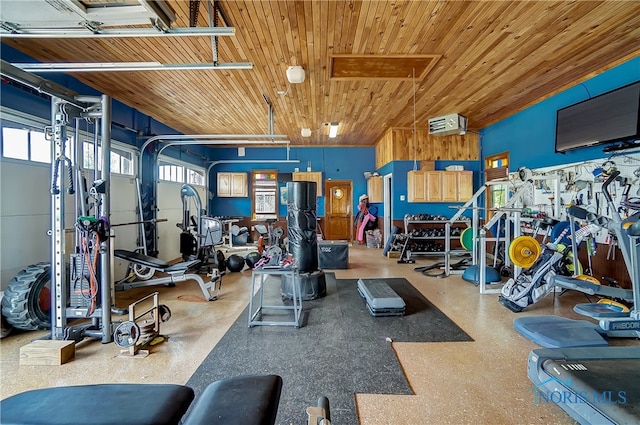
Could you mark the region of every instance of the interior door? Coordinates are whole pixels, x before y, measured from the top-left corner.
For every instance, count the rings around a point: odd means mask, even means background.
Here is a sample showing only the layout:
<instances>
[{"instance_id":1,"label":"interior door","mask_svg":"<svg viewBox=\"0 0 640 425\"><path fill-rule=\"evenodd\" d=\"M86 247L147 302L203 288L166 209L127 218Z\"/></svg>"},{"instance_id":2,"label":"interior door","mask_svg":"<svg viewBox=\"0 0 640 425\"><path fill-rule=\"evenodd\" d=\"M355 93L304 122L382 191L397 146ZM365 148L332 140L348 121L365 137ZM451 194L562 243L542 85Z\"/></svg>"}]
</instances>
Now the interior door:
<instances>
[{"instance_id":1,"label":"interior door","mask_svg":"<svg viewBox=\"0 0 640 425\"><path fill-rule=\"evenodd\" d=\"M353 210L352 181L338 180L327 180L325 183L325 227L324 231L326 240L346 240L351 241L353 236Z\"/></svg>"}]
</instances>

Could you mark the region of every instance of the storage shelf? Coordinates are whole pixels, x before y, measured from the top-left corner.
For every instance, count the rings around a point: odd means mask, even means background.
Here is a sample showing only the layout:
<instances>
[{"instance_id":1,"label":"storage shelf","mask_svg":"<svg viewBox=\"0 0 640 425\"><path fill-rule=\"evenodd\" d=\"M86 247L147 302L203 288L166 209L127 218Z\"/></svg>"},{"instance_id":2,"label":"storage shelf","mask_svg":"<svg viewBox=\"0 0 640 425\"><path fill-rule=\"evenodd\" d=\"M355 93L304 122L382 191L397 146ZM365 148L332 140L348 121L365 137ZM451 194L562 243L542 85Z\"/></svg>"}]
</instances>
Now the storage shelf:
<instances>
[{"instance_id":1,"label":"storage shelf","mask_svg":"<svg viewBox=\"0 0 640 425\"><path fill-rule=\"evenodd\" d=\"M424 221L420 220L405 220L405 224L444 224L448 222L450 221L448 220L428 220ZM454 224L459 223L463 223L470 224L470 220L457 220L452 223Z\"/></svg>"}]
</instances>

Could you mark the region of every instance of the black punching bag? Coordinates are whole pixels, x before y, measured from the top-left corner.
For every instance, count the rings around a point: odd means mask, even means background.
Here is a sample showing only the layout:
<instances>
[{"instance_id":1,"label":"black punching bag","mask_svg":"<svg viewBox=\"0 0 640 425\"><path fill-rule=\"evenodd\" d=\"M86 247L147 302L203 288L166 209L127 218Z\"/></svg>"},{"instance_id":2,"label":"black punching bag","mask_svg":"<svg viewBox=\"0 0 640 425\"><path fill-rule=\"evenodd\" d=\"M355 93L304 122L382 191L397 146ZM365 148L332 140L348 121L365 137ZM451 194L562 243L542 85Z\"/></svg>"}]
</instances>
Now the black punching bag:
<instances>
[{"instance_id":1,"label":"black punching bag","mask_svg":"<svg viewBox=\"0 0 640 425\"><path fill-rule=\"evenodd\" d=\"M287 182L287 194L288 198L287 215L287 220L289 247L289 251L297 261L298 265L298 269L300 273L312 272L318 269L317 240L317 217L316 213L317 201L316 196L317 190L315 182L299 181Z\"/></svg>"}]
</instances>

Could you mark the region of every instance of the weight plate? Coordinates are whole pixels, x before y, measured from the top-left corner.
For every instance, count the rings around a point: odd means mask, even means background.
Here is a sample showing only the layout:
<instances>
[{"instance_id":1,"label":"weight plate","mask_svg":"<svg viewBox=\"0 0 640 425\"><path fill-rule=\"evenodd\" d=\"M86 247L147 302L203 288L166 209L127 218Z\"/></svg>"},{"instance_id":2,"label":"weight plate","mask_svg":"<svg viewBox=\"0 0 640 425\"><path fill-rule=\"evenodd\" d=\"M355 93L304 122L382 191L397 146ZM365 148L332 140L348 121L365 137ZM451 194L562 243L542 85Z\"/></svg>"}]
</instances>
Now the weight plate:
<instances>
[{"instance_id":1,"label":"weight plate","mask_svg":"<svg viewBox=\"0 0 640 425\"><path fill-rule=\"evenodd\" d=\"M147 280L151 278L155 273L155 269L140 265L134 263L133 267L133 271L136 277L141 280Z\"/></svg>"},{"instance_id":2,"label":"weight plate","mask_svg":"<svg viewBox=\"0 0 640 425\"><path fill-rule=\"evenodd\" d=\"M473 251L473 238L474 232L472 227L469 227L462 231L461 235L460 236L460 241L461 243L463 248L468 251Z\"/></svg>"},{"instance_id":3,"label":"weight plate","mask_svg":"<svg viewBox=\"0 0 640 425\"><path fill-rule=\"evenodd\" d=\"M566 245L571 245L571 238L570 225L569 221L561 221L552 227L550 235L550 242L555 243L556 241L565 230L567 231L562 237L559 242ZM574 223L574 231L576 231L580 228L578 223Z\"/></svg>"},{"instance_id":4,"label":"weight plate","mask_svg":"<svg viewBox=\"0 0 640 425\"><path fill-rule=\"evenodd\" d=\"M269 246L266 250L266 254L269 256L274 257L278 257L282 255L282 249L279 247L275 245L271 245L273 246Z\"/></svg>"},{"instance_id":5,"label":"weight plate","mask_svg":"<svg viewBox=\"0 0 640 425\"><path fill-rule=\"evenodd\" d=\"M137 324L131 321L127 321L122 323L117 326L114 332L114 341L119 347L123 348L127 348L135 345L140 337L140 330Z\"/></svg>"},{"instance_id":6,"label":"weight plate","mask_svg":"<svg viewBox=\"0 0 640 425\"><path fill-rule=\"evenodd\" d=\"M514 264L515 265L522 268L531 268L540 255L542 251L540 244L536 239L530 236L521 236L514 239L509 246L509 257Z\"/></svg>"},{"instance_id":7,"label":"weight plate","mask_svg":"<svg viewBox=\"0 0 640 425\"><path fill-rule=\"evenodd\" d=\"M167 305L161 304L158 306L158 310L159 318L162 322L167 322L171 317L171 311Z\"/></svg>"},{"instance_id":8,"label":"weight plate","mask_svg":"<svg viewBox=\"0 0 640 425\"><path fill-rule=\"evenodd\" d=\"M284 232L283 228L281 227L277 227L273 229L273 233L276 238L279 239L283 236Z\"/></svg>"}]
</instances>

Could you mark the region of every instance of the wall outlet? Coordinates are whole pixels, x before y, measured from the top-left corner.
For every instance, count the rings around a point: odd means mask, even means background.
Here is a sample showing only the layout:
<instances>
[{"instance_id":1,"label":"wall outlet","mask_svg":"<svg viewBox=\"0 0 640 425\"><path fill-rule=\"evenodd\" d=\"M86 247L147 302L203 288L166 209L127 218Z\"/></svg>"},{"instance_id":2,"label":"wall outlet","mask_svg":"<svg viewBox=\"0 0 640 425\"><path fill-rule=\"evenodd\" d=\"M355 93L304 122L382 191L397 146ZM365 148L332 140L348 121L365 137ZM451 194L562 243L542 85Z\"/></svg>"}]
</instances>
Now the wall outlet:
<instances>
[{"instance_id":1,"label":"wall outlet","mask_svg":"<svg viewBox=\"0 0 640 425\"><path fill-rule=\"evenodd\" d=\"M400 201L405 201L405 195L400 195Z\"/></svg>"}]
</instances>

